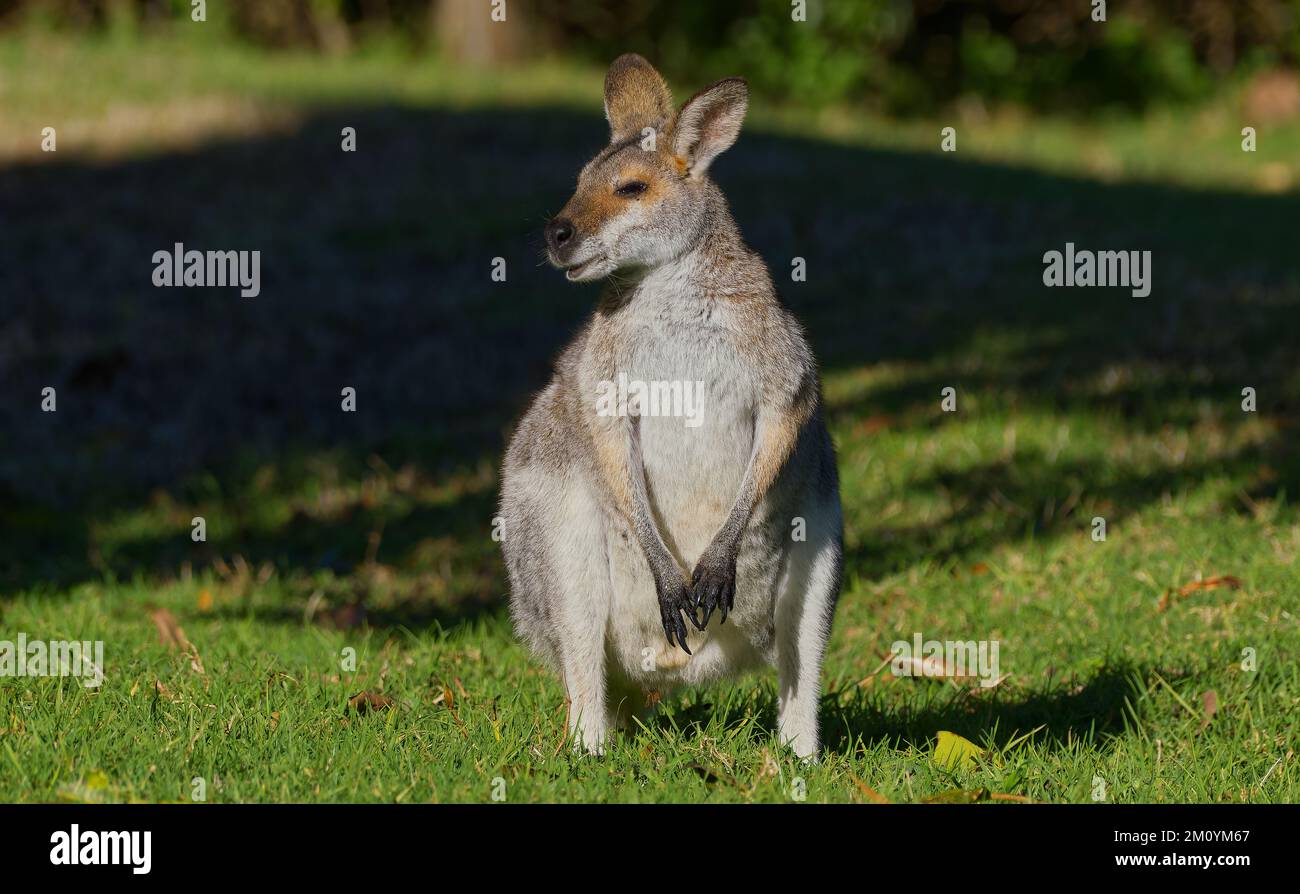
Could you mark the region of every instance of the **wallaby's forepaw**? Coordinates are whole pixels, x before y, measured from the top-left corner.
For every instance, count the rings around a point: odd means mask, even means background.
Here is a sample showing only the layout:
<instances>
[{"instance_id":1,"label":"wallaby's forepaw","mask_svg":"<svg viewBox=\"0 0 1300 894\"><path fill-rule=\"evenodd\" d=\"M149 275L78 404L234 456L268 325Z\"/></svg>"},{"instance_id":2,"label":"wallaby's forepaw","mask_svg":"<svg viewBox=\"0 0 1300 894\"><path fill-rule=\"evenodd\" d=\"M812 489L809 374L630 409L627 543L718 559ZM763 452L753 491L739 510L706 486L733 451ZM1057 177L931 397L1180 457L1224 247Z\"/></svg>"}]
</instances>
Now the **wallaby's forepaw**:
<instances>
[{"instance_id":1,"label":"wallaby's forepaw","mask_svg":"<svg viewBox=\"0 0 1300 894\"><path fill-rule=\"evenodd\" d=\"M714 610L721 610L721 624L725 621L734 604L736 581L736 555L708 550L701 558L693 574L692 588L695 605L702 610L703 618L701 629L708 623Z\"/></svg>"},{"instance_id":2,"label":"wallaby's forepaw","mask_svg":"<svg viewBox=\"0 0 1300 894\"><path fill-rule=\"evenodd\" d=\"M703 629L703 625L697 620L695 604L688 586L679 574L674 574L666 581L655 581L664 631L670 646L678 645L688 654L692 654L686 643L686 627L682 617L683 613L698 629Z\"/></svg>"}]
</instances>

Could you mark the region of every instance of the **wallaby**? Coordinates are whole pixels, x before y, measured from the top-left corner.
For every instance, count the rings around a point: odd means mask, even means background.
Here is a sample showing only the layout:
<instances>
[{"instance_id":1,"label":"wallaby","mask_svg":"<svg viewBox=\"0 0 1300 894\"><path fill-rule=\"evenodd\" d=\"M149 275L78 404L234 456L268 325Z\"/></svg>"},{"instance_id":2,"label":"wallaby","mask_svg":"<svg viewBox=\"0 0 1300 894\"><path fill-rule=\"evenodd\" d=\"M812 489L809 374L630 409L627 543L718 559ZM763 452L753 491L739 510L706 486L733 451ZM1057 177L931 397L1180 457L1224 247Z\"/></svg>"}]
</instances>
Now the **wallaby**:
<instances>
[{"instance_id":1,"label":"wallaby","mask_svg":"<svg viewBox=\"0 0 1300 894\"><path fill-rule=\"evenodd\" d=\"M647 710L647 698L766 663L779 669L778 734L802 758L816 758L821 668L842 571L842 519L834 450L823 420L817 366L798 321L780 304L762 258L746 246L708 166L738 138L749 96L744 79L724 79L696 94L675 113L666 82L644 58L630 53L612 63L603 88L611 143L581 170L575 194L545 229L548 259L574 283L609 278L596 310L557 361L554 375L521 420L504 459L501 503L502 539L511 588L511 612L517 633L562 675L569 702L569 730L575 742L593 754L603 751L609 731Z\"/></svg>"}]
</instances>

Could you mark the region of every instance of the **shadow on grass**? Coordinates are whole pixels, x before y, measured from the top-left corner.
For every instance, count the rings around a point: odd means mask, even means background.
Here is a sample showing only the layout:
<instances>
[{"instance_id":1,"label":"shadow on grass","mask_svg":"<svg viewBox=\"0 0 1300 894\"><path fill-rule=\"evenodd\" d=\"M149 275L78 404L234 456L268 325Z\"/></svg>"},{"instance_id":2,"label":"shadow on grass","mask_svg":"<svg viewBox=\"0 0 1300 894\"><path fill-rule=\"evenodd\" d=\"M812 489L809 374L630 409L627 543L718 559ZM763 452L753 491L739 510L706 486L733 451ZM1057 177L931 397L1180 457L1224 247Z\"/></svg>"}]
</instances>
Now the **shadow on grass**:
<instances>
[{"instance_id":1,"label":"shadow on grass","mask_svg":"<svg viewBox=\"0 0 1300 894\"><path fill-rule=\"evenodd\" d=\"M1081 742L1104 751L1132 718L1130 707L1141 693L1137 681L1151 677L1149 670L1112 660L1085 679L1048 680L1031 691L1002 687L992 691L958 688L941 681L898 681L908 689L903 693L874 691L854 686L823 696L820 710L822 747L831 753L846 754L858 747L883 744L892 749L914 748L928 753L940 731L954 732L979 745L1003 748L1032 732L1033 743L1053 749L1077 748ZM752 719L763 730L775 736L777 728L777 700L767 686L751 699L738 702L696 701L656 713L653 723L661 730L690 730L715 723L732 730ZM1171 681L1183 678L1184 672L1166 669L1160 674Z\"/></svg>"},{"instance_id":2,"label":"shadow on grass","mask_svg":"<svg viewBox=\"0 0 1300 894\"><path fill-rule=\"evenodd\" d=\"M1241 448L1210 461L1186 462L1151 470L1110 466L1092 462L1052 460L1040 450L1021 448L1012 461L1000 460L975 464L957 471L944 470L915 478L908 486L914 492L945 493L955 507L938 520L921 524L865 523L856 547L846 547L846 568L872 581L927 561L965 562L987 556L998 544L1089 531L1092 515L1077 512L1084 494L1103 514L1110 529L1166 494L1174 495L1217 475L1254 481L1260 469L1295 461L1293 456L1278 443L1265 448ZM1255 494L1245 493L1229 508L1246 512L1250 500L1275 497L1280 492L1277 480L1255 481ZM1290 467L1286 480L1294 481L1297 469Z\"/></svg>"},{"instance_id":3,"label":"shadow on grass","mask_svg":"<svg viewBox=\"0 0 1300 894\"><path fill-rule=\"evenodd\" d=\"M320 573L359 576L379 531L379 563L417 583L393 595L394 614L371 610L371 624L448 625L502 603L505 588L491 530L494 469L509 429L596 297L541 264L540 226L567 198L577 169L606 139L601 117L548 108L459 111L387 105L310 110L292 133L258 134L150 157L102 163L57 159L0 168L0 201L10 221L1 244L0 428L7 436L0 472L0 597L118 575L164 578L238 554L254 565L269 563L308 600ZM750 133L716 167L743 231L764 257L830 373L895 362L909 367L901 382L830 404L831 421L847 430L869 415L888 416L896 430L922 438L934 425L939 388L952 384L1052 414L1110 414L1140 433L1191 427L1209 402L1232 409L1250 385L1277 435L1212 465L1171 463L1158 471L1055 463L1037 451L915 484L948 492L958 513L947 525L872 527L849 557L850 571L872 578L935 555L961 555L1033 533L1058 532L1072 493L1079 488L1127 513L1216 472L1240 478L1267 464L1270 477L1250 489L1256 499L1300 490L1294 427L1300 395L1295 366L1300 298L1292 252L1300 199L1133 184L1101 184L1022 168ZM1042 253L1071 241L1082 247L1152 250L1154 294L1041 288ZM261 250L262 294L243 299L232 289L154 289L152 254L180 242L188 248ZM223 518L204 545L190 542L190 515L216 503ZM411 472L427 490L389 489L370 501L357 485ZM787 282L793 256L807 260L808 282ZM339 151L342 127L357 128L359 152ZM42 387L57 388L57 413L40 412ZM356 388L357 412L341 412L342 388ZM432 497L428 491L467 477L475 484ZM494 257L507 260L507 282L490 278Z\"/></svg>"},{"instance_id":4,"label":"shadow on grass","mask_svg":"<svg viewBox=\"0 0 1300 894\"><path fill-rule=\"evenodd\" d=\"M1000 749L1034 730L1033 742L1055 749L1075 747L1082 741L1105 750L1108 738L1124 731L1128 706L1137 692L1134 681L1148 675L1145 671L1125 664L1109 663L1084 680L1056 681L1043 690L982 692L959 689L937 682L923 682L930 697L914 696L902 705L856 688L827 697L823 703L823 739L832 751L842 752L861 740L869 745L882 740L894 747L913 747L927 751L940 731L951 731L981 745L990 741Z\"/></svg>"}]
</instances>

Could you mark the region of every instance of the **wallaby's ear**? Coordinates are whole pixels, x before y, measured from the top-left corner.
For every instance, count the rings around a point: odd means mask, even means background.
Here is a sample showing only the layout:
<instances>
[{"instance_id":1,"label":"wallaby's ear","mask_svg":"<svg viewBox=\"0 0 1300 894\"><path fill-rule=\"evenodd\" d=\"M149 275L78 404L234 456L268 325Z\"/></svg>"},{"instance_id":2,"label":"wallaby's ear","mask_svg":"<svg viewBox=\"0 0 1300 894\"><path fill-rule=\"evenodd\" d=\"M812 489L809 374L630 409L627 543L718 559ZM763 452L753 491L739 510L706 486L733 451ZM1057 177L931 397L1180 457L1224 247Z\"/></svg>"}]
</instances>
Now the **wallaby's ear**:
<instances>
[{"instance_id":1,"label":"wallaby's ear","mask_svg":"<svg viewBox=\"0 0 1300 894\"><path fill-rule=\"evenodd\" d=\"M673 110L671 94L662 77L647 60L637 54L629 53L619 57L612 63L606 76L604 94L605 113L611 127L611 143L616 143L640 134L646 126L659 130L668 124Z\"/></svg>"},{"instance_id":2,"label":"wallaby's ear","mask_svg":"<svg viewBox=\"0 0 1300 894\"><path fill-rule=\"evenodd\" d=\"M692 175L703 174L715 157L731 146L738 137L747 107L748 91L746 82L740 78L728 78L709 86L687 101L678 114L673 137L673 152L685 161L687 172Z\"/></svg>"}]
</instances>

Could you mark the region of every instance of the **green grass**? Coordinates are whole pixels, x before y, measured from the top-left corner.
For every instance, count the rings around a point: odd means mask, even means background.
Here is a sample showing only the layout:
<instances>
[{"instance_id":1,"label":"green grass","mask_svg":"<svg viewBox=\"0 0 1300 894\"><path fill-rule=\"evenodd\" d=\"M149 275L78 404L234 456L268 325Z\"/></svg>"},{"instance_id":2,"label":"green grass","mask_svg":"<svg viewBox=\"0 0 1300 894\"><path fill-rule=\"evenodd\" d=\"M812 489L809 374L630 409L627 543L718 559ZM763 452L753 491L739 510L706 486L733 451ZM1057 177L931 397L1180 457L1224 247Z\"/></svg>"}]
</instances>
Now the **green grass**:
<instances>
[{"instance_id":1,"label":"green grass","mask_svg":"<svg viewBox=\"0 0 1300 894\"><path fill-rule=\"evenodd\" d=\"M1271 766L1295 746L1295 617L1276 598L1293 586L1294 569L1278 559L1300 549L1296 528L1241 519L1214 524L1177 505L1129 518L1101 545L1076 532L1047 543L1031 537L988 553L980 565L934 560L870 579L850 574L828 665L823 715L828 750L820 766L802 767L772 741L773 683L762 678L673 697L649 728L618 742L604 759L575 758L564 745L563 690L529 662L498 611L456 625L339 630L302 620L304 593L333 593L344 584L332 574L259 580L256 572L202 573L187 581L87 583L62 592L25 594L5 609L5 628L51 639L104 639L107 681L93 693L73 680L23 680L4 688L5 799L80 798L78 785L102 773L107 783L94 797L183 801L195 776L207 780L213 800L486 800L499 776L512 800L789 800L794 778L804 778L809 800L857 799L856 777L890 799L910 801L955 788L980 788L1042 800L1089 801L1095 776L1107 780L1110 800L1125 801L1295 800L1296 782L1288 760L1260 787ZM873 673L893 638L910 639L914 629L936 638L966 638L979 631L1000 642L1002 671L1012 676L992 691ZM1242 591L1210 591L1158 612L1160 594L1199 572L1228 569L1242 578ZM931 741L940 729L959 732L988 750L971 769L948 771L930 760ZM205 674L159 644L146 605L170 608L201 655ZM882 471L845 487L848 505L889 504ZM387 693L396 707L371 716L348 716L346 699L362 690ZM873 452L875 468L901 465L905 455L889 448ZM1215 690L1219 711L1202 730L1202 692ZM924 498L892 518L926 518ZM1258 671L1240 670L1243 648L1257 652ZM849 528L872 540L860 508ZM356 649L356 673L340 667L347 648ZM962 443L957 426L932 447ZM388 601L378 597L370 611L383 617ZM865 458L847 448L847 469ZM979 536L967 528L942 537Z\"/></svg>"},{"instance_id":2,"label":"green grass","mask_svg":"<svg viewBox=\"0 0 1300 894\"><path fill-rule=\"evenodd\" d=\"M0 689L0 800L188 800L199 777L210 801L513 801L789 801L801 790L813 801L925 800L961 789L1047 801L1108 801L1300 801L1300 630L1297 424L1300 287L1294 264L1295 193L1273 194L1259 167L1273 163L1296 175L1300 128L1280 128L1253 158L1240 152L1230 103L1138 121L993 120L964 126L957 156L936 153L939 121L898 122L758 107L751 130L717 168L743 228L765 253L820 356L846 511L846 578L824 676L822 761L805 767L775 742L772 675L669 695L651 722L598 759L575 757L566 741L563 690L511 637L499 550L490 538L500 446L511 419L593 297L532 266L522 236L560 202L598 132L599 75L555 64L465 79L441 64L378 54L345 61L259 55L215 42L185 54L168 41L121 45L36 37L0 41L0 143L10 150L0 182L54 212L27 220L21 252L70 235L96 246L95 213L123 215L125 232L171 218L167 202L136 208L141 183L166 182L215 233L293 234L300 271L327 245L331 275L345 278L336 304L321 283L257 305L294 301L292 315L241 318L238 336L262 347L204 340L227 301L137 295L108 274L83 294L67 281L67 321L22 303L39 338L9 340L22 394L108 346L129 349L128 377L207 382L279 436L232 435L173 474L174 446L150 427L177 405L111 386L61 392L60 430L7 458L0 494L0 638L104 640L106 681L94 691L71 679L4 679ZM298 395L323 382L314 413L335 418L333 367L373 355L414 374L448 356L476 372L443 384L446 415L393 411L310 438L291 409L261 407L249 395L303 366ZM1154 250L1154 297L1041 288L1041 253L1070 239L1089 246ZM881 667L892 641L925 638L998 641L1003 682L989 690L950 681L897 678ZM337 120L359 120L362 144L396 165L391 191L378 172L320 174L295 162L319 138L334 146ZM390 333L364 292L429 276L428 307L407 307ZM314 214L299 196L336 196L350 177L384 199L340 221ZM982 752L969 766L941 766L932 755L940 730L969 738ZM162 608L177 618L202 663L161 644L150 613ZM177 315L178 355L131 327L161 312ZM492 292L478 260L513 251L511 291ZM24 141L47 122L61 126L58 160L39 158ZM1219 574L1242 583L1164 600L1167 590ZM362 690L387 695L394 705L358 716L347 700ZM792 253L809 257L809 283L789 284L781 266ZM122 416L82 423L81 406L117 406ZM1240 411L1243 386L1258 388L1260 412ZM193 516L207 518L208 542L189 540ZM958 390L956 413L939 409L945 386ZM413 356L408 331L436 348ZM1096 516L1108 521L1105 542L1090 537ZM192 120L152 126L196 107Z\"/></svg>"}]
</instances>

